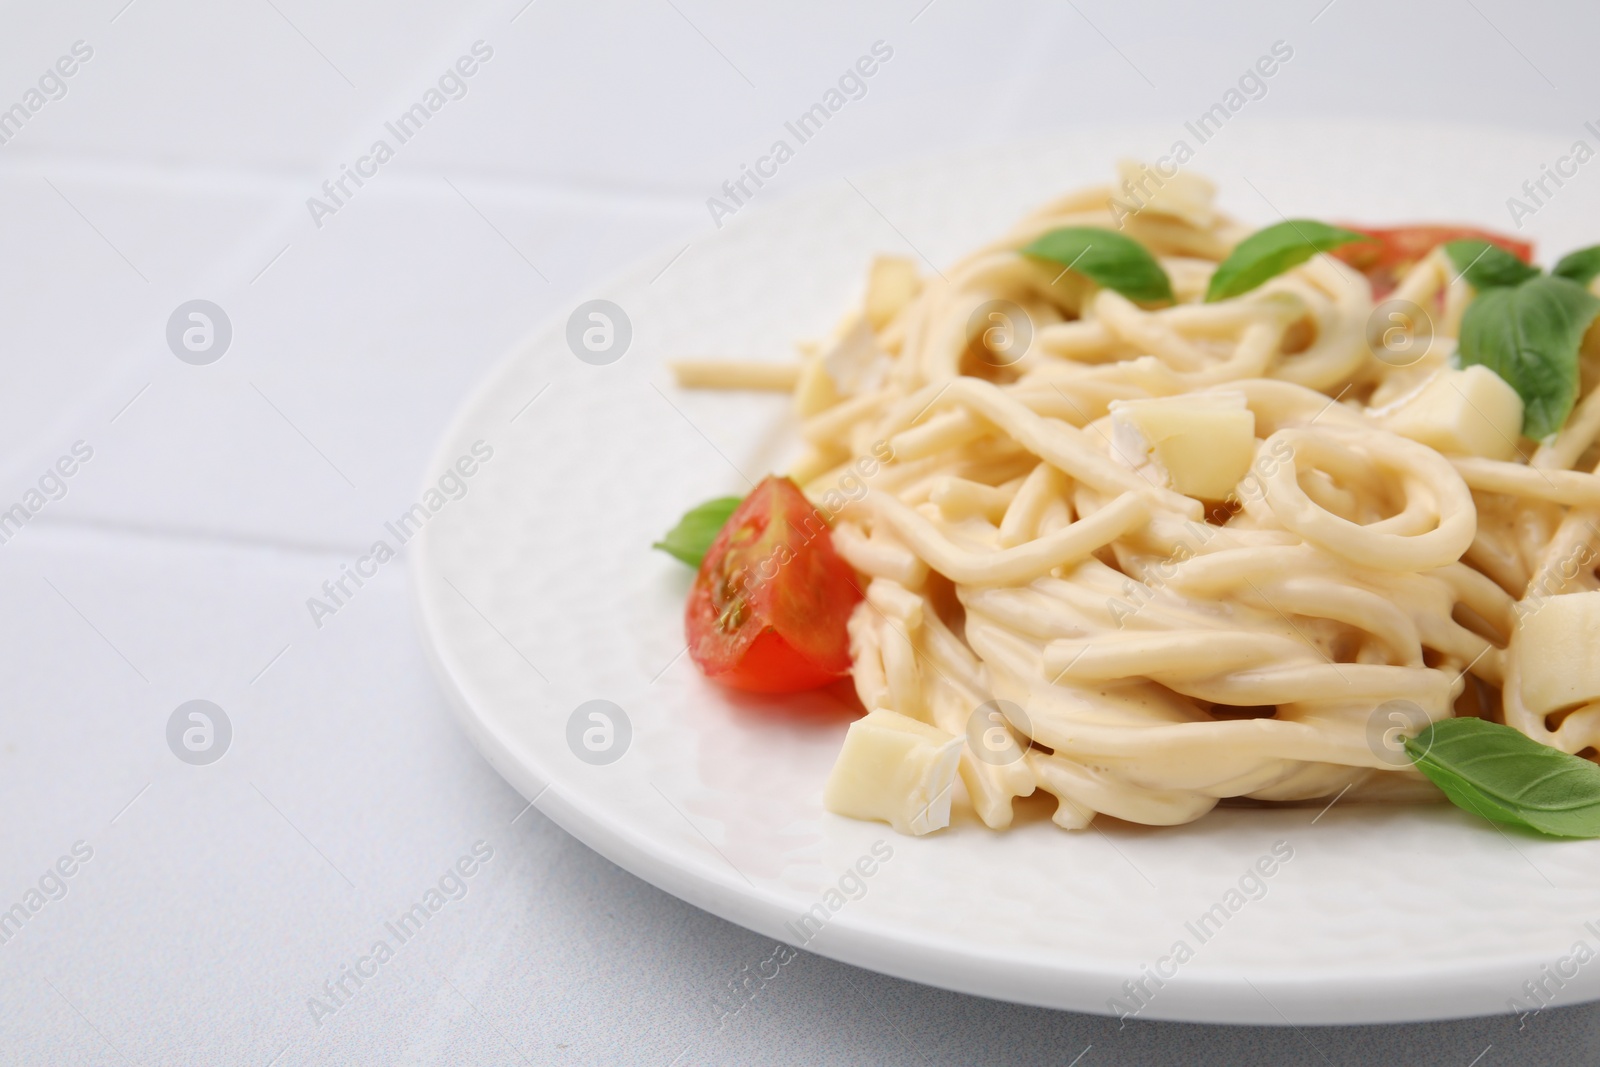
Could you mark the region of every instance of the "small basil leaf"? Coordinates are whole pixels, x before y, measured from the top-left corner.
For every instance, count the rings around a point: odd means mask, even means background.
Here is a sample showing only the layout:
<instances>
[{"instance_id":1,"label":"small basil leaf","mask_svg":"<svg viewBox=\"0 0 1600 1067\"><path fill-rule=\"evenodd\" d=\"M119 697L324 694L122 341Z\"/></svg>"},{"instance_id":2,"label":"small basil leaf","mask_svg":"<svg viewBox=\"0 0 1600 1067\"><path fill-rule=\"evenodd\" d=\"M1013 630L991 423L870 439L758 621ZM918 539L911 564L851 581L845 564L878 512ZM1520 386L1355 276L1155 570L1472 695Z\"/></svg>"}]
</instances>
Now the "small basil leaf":
<instances>
[{"instance_id":1,"label":"small basil leaf","mask_svg":"<svg viewBox=\"0 0 1600 1067\"><path fill-rule=\"evenodd\" d=\"M1479 239L1473 238L1447 242L1442 246L1457 270L1475 289L1482 290L1497 287L1514 286L1540 274L1540 268L1524 262L1498 245Z\"/></svg>"},{"instance_id":2,"label":"small basil leaf","mask_svg":"<svg viewBox=\"0 0 1600 1067\"><path fill-rule=\"evenodd\" d=\"M1564 256L1552 269L1551 273L1556 276L1565 277L1586 288L1596 275L1600 275L1600 245L1572 251Z\"/></svg>"},{"instance_id":3,"label":"small basil leaf","mask_svg":"<svg viewBox=\"0 0 1600 1067\"><path fill-rule=\"evenodd\" d=\"M1414 765L1460 807L1488 819L1528 827L1549 835L1572 837L1600 837L1600 767L1590 761L1544 745L1511 728L1476 718L1452 718L1433 723L1404 742Z\"/></svg>"},{"instance_id":4,"label":"small basil leaf","mask_svg":"<svg viewBox=\"0 0 1600 1067\"><path fill-rule=\"evenodd\" d=\"M1210 280L1205 300L1211 302L1238 296L1320 253L1354 242L1371 240L1367 236L1312 220L1290 220L1264 228L1241 241L1218 267Z\"/></svg>"},{"instance_id":5,"label":"small basil leaf","mask_svg":"<svg viewBox=\"0 0 1600 1067\"><path fill-rule=\"evenodd\" d=\"M1484 364L1513 386L1525 403L1523 435L1541 441L1561 428L1573 407L1579 387L1579 350L1584 334L1600 309L1600 301L1571 279L1561 277L1536 277L1513 287L1493 287L1480 292L1467 307L1461 324L1458 356L1461 367Z\"/></svg>"},{"instance_id":6,"label":"small basil leaf","mask_svg":"<svg viewBox=\"0 0 1600 1067\"><path fill-rule=\"evenodd\" d=\"M741 501L739 497L722 497L705 502L685 513L677 524L661 541L653 543L651 547L666 552L689 566L698 568L714 540Z\"/></svg>"},{"instance_id":7,"label":"small basil leaf","mask_svg":"<svg viewBox=\"0 0 1600 1067\"><path fill-rule=\"evenodd\" d=\"M1174 298L1169 278L1152 254L1140 243L1116 231L1092 227L1071 227L1049 231L1020 250L1024 254L1058 263L1132 300L1145 303L1172 302Z\"/></svg>"}]
</instances>

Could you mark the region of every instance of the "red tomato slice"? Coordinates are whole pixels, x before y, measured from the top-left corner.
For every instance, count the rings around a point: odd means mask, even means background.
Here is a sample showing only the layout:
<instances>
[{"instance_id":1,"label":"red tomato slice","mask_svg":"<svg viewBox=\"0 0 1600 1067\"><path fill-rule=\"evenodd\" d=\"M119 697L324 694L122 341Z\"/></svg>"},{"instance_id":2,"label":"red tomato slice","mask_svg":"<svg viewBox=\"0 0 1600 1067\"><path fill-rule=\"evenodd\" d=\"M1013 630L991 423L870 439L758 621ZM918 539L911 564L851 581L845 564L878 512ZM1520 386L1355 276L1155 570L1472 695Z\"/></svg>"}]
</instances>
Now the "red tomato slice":
<instances>
[{"instance_id":1,"label":"red tomato slice","mask_svg":"<svg viewBox=\"0 0 1600 1067\"><path fill-rule=\"evenodd\" d=\"M1375 299L1381 299L1393 290L1409 268L1440 244L1463 239L1479 239L1500 246L1525 262L1530 262L1534 245L1501 234L1469 227L1445 225L1416 225L1386 228L1345 227L1371 237L1370 241L1354 242L1334 250L1331 254L1367 275L1371 281Z\"/></svg>"},{"instance_id":2,"label":"red tomato slice","mask_svg":"<svg viewBox=\"0 0 1600 1067\"><path fill-rule=\"evenodd\" d=\"M766 693L790 693L820 687L848 673L851 664L846 623L861 594L855 575L832 546L828 523L789 478L768 476L750 493L727 521L704 558L688 598L685 621L689 653L704 675L733 688Z\"/></svg>"}]
</instances>

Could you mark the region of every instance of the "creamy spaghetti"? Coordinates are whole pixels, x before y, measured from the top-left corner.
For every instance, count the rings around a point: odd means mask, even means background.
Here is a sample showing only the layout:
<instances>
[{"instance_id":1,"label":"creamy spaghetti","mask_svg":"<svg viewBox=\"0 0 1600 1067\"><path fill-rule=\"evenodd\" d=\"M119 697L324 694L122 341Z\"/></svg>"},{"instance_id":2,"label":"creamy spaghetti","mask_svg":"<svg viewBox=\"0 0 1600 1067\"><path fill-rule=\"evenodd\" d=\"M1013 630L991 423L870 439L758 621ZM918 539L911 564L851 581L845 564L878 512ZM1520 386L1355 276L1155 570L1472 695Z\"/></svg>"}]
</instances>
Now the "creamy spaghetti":
<instances>
[{"instance_id":1,"label":"creamy spaghetti","mask_svg":"<svg viewBox=\"0 0 1600 1067\"><path fill-rule=\"evenodd\" d=\"M1201 302L1215 267L1250 231L1215 211L1208 182L1180 174L1130 215L1108 185L1059 198L941 273L895 258L875 262L862 304L794 367L692 364L696 386L793 389L805 449L790 475L831 519L834 546L861 577L865 596L848 622L854 686L864 707L919 723L906 746L937 749L926 776L847 752L828 787L831 807L861 815L859 796L898 789L915 802L897 827L919 833L946 824L950 791L995 830L1011 824L1014 799L1040 790L1057 798L1056 823L1082 829L1099 813L1147 825L1187 823L1228 797L1287 803L1339 796L1400 800L1438 795L1421 775L1378 743L1396 706L1431 720L1465 714L1494 720L1571 754L1600 747L1600 701L1555 708L1529 677L1550 674L1549 652L1514 640L1520 621L1553 596L1600 589L1600 479L1595 474L1600 407L1586 347L1582 398L1563 430L1540 444L1506 433L1450 359L1471 289L1439 250L1409 268L1393 295L1431 318L1431 331L1379 317L1368 278L1333 257L1319 254L1239 297ZM1175 302L1149 307L1019 249L1063 226L1113 229L1147 247L1170 278ZM1473 419L1472 407L1493 436L1475 452L1445 443L1427 425Z\"/></svg>"}]
</instances>

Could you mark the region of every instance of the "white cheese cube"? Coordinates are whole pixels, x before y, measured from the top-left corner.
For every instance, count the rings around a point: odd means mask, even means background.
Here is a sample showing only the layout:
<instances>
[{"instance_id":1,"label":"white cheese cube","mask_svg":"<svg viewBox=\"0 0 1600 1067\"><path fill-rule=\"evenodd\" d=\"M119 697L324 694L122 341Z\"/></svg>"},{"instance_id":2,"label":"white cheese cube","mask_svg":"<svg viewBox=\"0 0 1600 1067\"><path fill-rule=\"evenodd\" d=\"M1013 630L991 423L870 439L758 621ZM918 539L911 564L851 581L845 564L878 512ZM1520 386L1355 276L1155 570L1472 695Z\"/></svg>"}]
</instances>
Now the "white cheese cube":
<instances>
[{"instance_id":1,"label":"white cheese cube","mask_svg":"<svg viewBox=\"0 0 1600 1067\"><path fill-rule=\"evenodd\" d=\"M801 417L810 417L836 404L842 399L828 370L824 359L820 355L808 358L804 361L794 395L796 410Z\"/></svg>"},{"instance_id":2,"label":"white cheese cube","mask_svg":"<svg viewBox=\"0 0 1600 1067\"><path fill-rule=\"evenodd\" d=\"M1520 694L1527 709L1539 716L1600 699L1600 659L1596 646L1600 639L1600 591L1553 595L1540 601L1526 600L1520 604L1511 647L1520 667Z\"/></svg>"},{"instance_id":3,"label":"white cheese cube","mask_svg":"<svg viewBox=\"0 0 1600 1067\"><path fill-rule=\"evenodd\" d=\"M951 794L964 739L881 707L853 723L824 789L823 804L830 812L860 819L887 821L900 833L921 835L948 825Z\"/></svg>"},{"instance_id":4,"label":"white cheese cube","mask_svg":"<svg viewBox=\"0 0 1600 1067\"><path fill-rule=\"evenodd\" d=\"M878 388L886 377L889 366L889 357L878 348L875 336L866 316L857 315L852 322L823 353L821 359L838 397L849 397Z\"/></svg>"},{"instance_id":5,"label":"white cheese cube","mask_svg":"<svg viewBox=\"0 0 1600 1067\"><path fill-rule=\"evenodd\" d=\"M1217 219L1213 204L1215 186L1204 178L1185 172L1178 172L1169 177L1163 177L1158 168L1139 162L1124 160L1117 165L1120 181L1116 187L1117 199L1134 214L1141 210L1182 220L1197 228L1204 229L1211 227Z\"/></svg>"},{"instance_id":6,"label":"white cheese cube","mask_svg":"<svg viewBox=\"0 0 1600 1067\"><path fill-rule=\"evenodd\" d=\"M1493 371L1479 364L1463 370L1443 369L1411 398L1399 406L1385 421L1390 431L1427 445L1443 453L1508 460L1515 456L1523 418L1523 403L1516 391Z\"/></svg>"},{"instance_id":7,"label":"white cheese cube","mask_svg":"<svg viewBox=\"0 0 1600 1067\"><path fill-rule=\"evenodd\" d=\"M1219 392L1161 398L1113 401L1110 406L1114 452L1149 480L1187 496L1204 500L1225 500L1250 469L1256 450L1254 413L1248 409L1242 392Z\"/></svg>"},{"instance_id":8,"label":"white cheese cube","mask_svg":"<svg viewBox=\"0 0 1600 1067\"><path fill-rule=\"evenodd\" d=\"M866 318L874 330L882 330L920 291L921 283L915 262L907 258L879 256L873 261L870 271L865 300Z\"/></svg>"}]
</instances>

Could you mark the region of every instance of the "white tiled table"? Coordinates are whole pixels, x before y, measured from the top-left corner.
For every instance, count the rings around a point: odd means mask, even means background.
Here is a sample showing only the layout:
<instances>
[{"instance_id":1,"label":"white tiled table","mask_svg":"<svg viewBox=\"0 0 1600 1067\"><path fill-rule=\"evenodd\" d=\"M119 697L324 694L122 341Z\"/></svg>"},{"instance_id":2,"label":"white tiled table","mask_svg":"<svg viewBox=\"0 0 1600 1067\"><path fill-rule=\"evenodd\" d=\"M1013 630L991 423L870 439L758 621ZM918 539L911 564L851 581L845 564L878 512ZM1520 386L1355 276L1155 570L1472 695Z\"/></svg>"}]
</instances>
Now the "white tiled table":
<instances>
[{"instance_id":1,"label":"white tiled table","mask_svg":"<svg viewBox=\"0 0 1600 1067\"><path fill-rule=\"evenodd\" d=\"M692 246L713 228L703 202L879 39L895 54L843 113L760 193L764 202L893 160L1076 127L1192 117L1277 39L1296 54L1239 122L1306 114L1409 114L1421 120L1499 123L1576 136L1599 100L1592 9L1484 1L1413 8L1355 0L1227 5L979 4L967 0L762 8L701 0L499 3L115 0L30 1L0 13L0 109L11 106L78 40L94 52L0 151L0 511L80 440L94 453L0 554L0 909L44 882L55 895L0 947L0 1061L19 1064L604 1063L1358 1063L1469 1064L1594 1062L1599 1014L1575 1007L1532 1019L1308 1031L1116 1022L994 1003L900 982L803 954L723 1027L715 1001L773 945L672 899L602 861L525 805L470 748L451 720L417 646L401 565L390 565L319 630L304 603L410 499L437 434L468 389L515 339L633 258ZM479 39L494 51L453 99L318 228L305 205ZM477 843L486 860L445 907L325 1017L307 1006ZM204 368L177 361L164 341L172 309L199 296L223 306L234 330L226 357ZM234 732L226 759L205 768L179 762L164 739L172 709L197 697L224 707ZM47 876L78 841L91 858Z\"/></svg>"}]
</instances>

